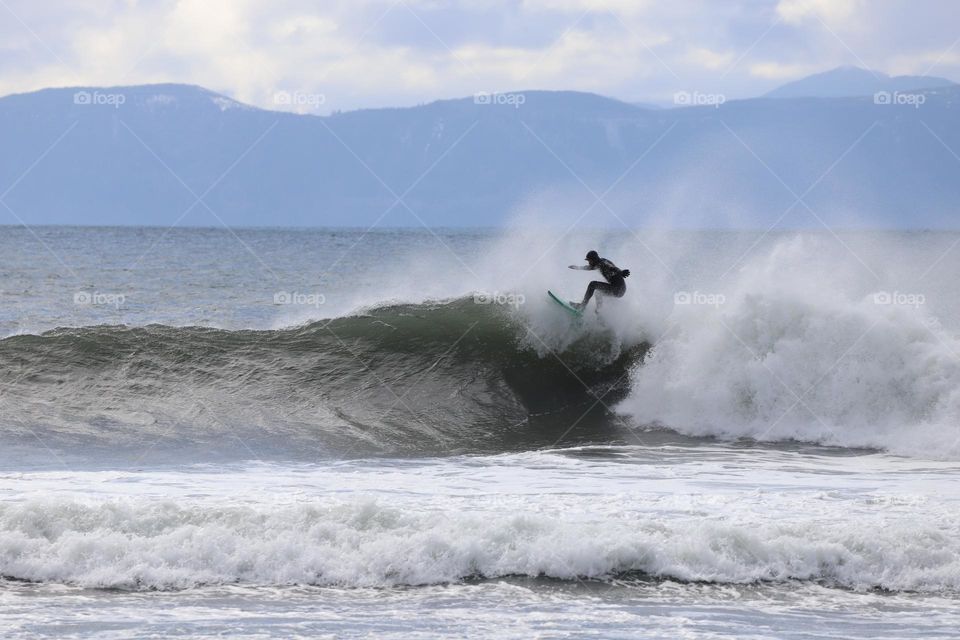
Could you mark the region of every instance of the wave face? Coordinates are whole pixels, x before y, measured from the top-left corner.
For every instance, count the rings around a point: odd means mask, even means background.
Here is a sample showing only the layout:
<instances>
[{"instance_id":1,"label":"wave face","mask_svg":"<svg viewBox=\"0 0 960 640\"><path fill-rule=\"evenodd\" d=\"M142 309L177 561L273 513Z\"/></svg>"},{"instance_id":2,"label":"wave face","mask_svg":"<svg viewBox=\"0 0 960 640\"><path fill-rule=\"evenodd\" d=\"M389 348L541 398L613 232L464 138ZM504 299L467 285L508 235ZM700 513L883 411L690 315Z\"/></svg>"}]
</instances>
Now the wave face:
<instances>
[{"instance_id":1,"label":"wave face","mask_svg":"<svg viewBox=\"0 0 960 640\"><path fill-rule=\"evenodd\" d=\"M960 549L956 539L932 523L886 527L882 521L824 523L809 519L792 523L748 522L707 521L698 517L643 521L618 517L590 520L503 511L455 513L392 508L373 501L331 505L179 506L172 502L115 501L96 504L36 499L28 502L0 504L0 574L12 579L63 582L92 587L173 589L227 583L381 586L437 584L472 578L543 576L560 579L609 578L633 574L681 580L726 583L802 580L849 588L952 592L960 588Z\"/></svg>"},{"instance_id":2,"label":"wave face","mask_svg":"<svg viewBox=\"0 0 960 640\"><path fill-rule=\"evenodd\" d=\"M462 299L449 302L381 307L362 314L277 330L232 330L154 325L142 327L102 326L53 330L39 335L14 336L0 341L0 383L6 387L3 419L7 436L29 441L37 437L54 446L78 443L111 448L214 445L219 452L234 447L244 455L268 455L277 447L284 451L357 453L445 453L482 450L491 451L552 444L560 438L604 441L618 428L602 408L624 397L629 369L641 360L646 347L612 348L609 337L588 331L556 340L533 336L521 317L502 308ZM574 422L581 428L565 434Z\"/></svg>"}]
</instances>

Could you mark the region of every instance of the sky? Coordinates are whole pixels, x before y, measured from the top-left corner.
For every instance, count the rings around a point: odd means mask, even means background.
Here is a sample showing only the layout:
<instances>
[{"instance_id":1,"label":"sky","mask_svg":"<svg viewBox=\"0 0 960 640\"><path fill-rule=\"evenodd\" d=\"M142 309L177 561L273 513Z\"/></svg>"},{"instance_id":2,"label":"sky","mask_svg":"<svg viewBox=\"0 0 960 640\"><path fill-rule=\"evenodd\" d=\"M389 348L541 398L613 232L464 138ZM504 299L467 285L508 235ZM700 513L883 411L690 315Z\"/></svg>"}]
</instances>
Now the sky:
<instances>
[{"instance_id":1,"label":"sky","mask_svg":"<svg viewBox=\"0 0 960 640\"><path fill-rule=\"evenodd\" d=\"M954 0L451 0L71 0L0 0L0 96L55 86L109 86L169 82L197 84L259 107L316 113L371 107L405 106L476 94L540 89L589 91L633 102L668 103L677 92L701 92L731 99L758 96L788 81L845 64L892 74L936 75L960 82L960 4Z\"/></svg>"}]
</instances>

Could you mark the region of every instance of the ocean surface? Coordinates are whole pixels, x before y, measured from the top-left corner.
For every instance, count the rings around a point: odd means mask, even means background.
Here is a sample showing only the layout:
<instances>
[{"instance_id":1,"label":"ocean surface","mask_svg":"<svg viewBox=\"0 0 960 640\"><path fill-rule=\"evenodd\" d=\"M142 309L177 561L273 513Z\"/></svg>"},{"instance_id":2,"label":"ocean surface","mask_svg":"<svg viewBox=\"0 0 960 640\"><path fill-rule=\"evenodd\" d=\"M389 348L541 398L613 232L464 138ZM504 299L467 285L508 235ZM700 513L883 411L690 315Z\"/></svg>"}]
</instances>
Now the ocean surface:
<instances>
[{"instance_id":1,"label":"ocean surface","mask_svg":"<svg viewBox=\"0 0 960 640\"><path fill-rule=\"evenodd\" d=\"M960 627L960 232L924 232L561 230L334 230L0 227L0 636L7 638L281 637L958 638ZM592 274L567 270L591 248L631 271L627 294L576 320L547 298L546 289L577 300Z\"/></svg>"}]
</instances>

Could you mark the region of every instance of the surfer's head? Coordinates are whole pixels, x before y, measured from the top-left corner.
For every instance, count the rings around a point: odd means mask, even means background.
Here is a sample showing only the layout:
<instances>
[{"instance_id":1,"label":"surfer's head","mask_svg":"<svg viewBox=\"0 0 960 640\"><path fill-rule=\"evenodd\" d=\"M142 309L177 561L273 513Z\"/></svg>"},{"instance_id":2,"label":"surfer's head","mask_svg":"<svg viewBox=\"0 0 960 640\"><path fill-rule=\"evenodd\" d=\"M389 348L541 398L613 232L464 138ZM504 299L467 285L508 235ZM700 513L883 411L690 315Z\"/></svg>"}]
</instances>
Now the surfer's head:
<instances>
[{"instance_id":1,"label":"surfer's head","mask_svg":"<svg viewBox=\"0 0 960 640\"><path fill-rule=\"evenodd\" d=\"M586 255L585 260L592 266L600 262L600 258L596 250L590 250Z\"/></svg>"}]
</instances>

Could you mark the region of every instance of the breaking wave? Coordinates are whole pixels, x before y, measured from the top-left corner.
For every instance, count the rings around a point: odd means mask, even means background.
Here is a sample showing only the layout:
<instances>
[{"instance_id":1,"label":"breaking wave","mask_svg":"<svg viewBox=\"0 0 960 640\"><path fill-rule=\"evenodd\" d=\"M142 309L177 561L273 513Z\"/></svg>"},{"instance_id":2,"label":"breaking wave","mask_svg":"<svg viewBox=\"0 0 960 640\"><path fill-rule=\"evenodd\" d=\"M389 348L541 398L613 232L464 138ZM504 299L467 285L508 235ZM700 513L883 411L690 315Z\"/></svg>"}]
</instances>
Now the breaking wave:
<instances>
[{"instance_id":1,"label":"breaking wave","mask_svg":"<svg viewBox=\"0 0 960 640\"><path fill-rule=\"evenodd\" d=\"M181 506L171 501L142 503L130 500L91 504L52 499L0 505L0 575L18 580L62 582L92 587L174 589L225 583L281 585L294 584L357 586L421 585L510 576L540 576L561 579L608 579L632 575L720 583L742 583L797 580L855 589L939 591L960 589L960 548L955 537L933 523L915 522L900 527L877 521L823 523L805 518L794 523L718 521L699 518L643 521L613 517L585 521L517 511L469 512L399 509L368 501L329 505Z\"/></svg>"},{"instance_id":2,"label":"breaking wave","mask_svg":"<svg viewBox=\"0 0 960 640\"><path fill-rule=\"evenodd\" d=\"M38 335L22 335L0 340L0 384L4 384L3 417L5 435L30 440L36 434L49 443L82 443L112 447L142 447L146 442L182 446L215 441L219 447L240 441L259 455L271 449L366 453L443 453L520 448L554 443L580 417L585 428L572 436L603 440L615 426L603 409L624 396L629 368L641 360L646 344L623 345L601 332L577 328L564 316L558 330L534 329L511 310L464 300L381 307L357 315L314 322L287 329L234 331L197 327L144 326L103 326L58 329Z\"/></svg>"}]
</instances>

